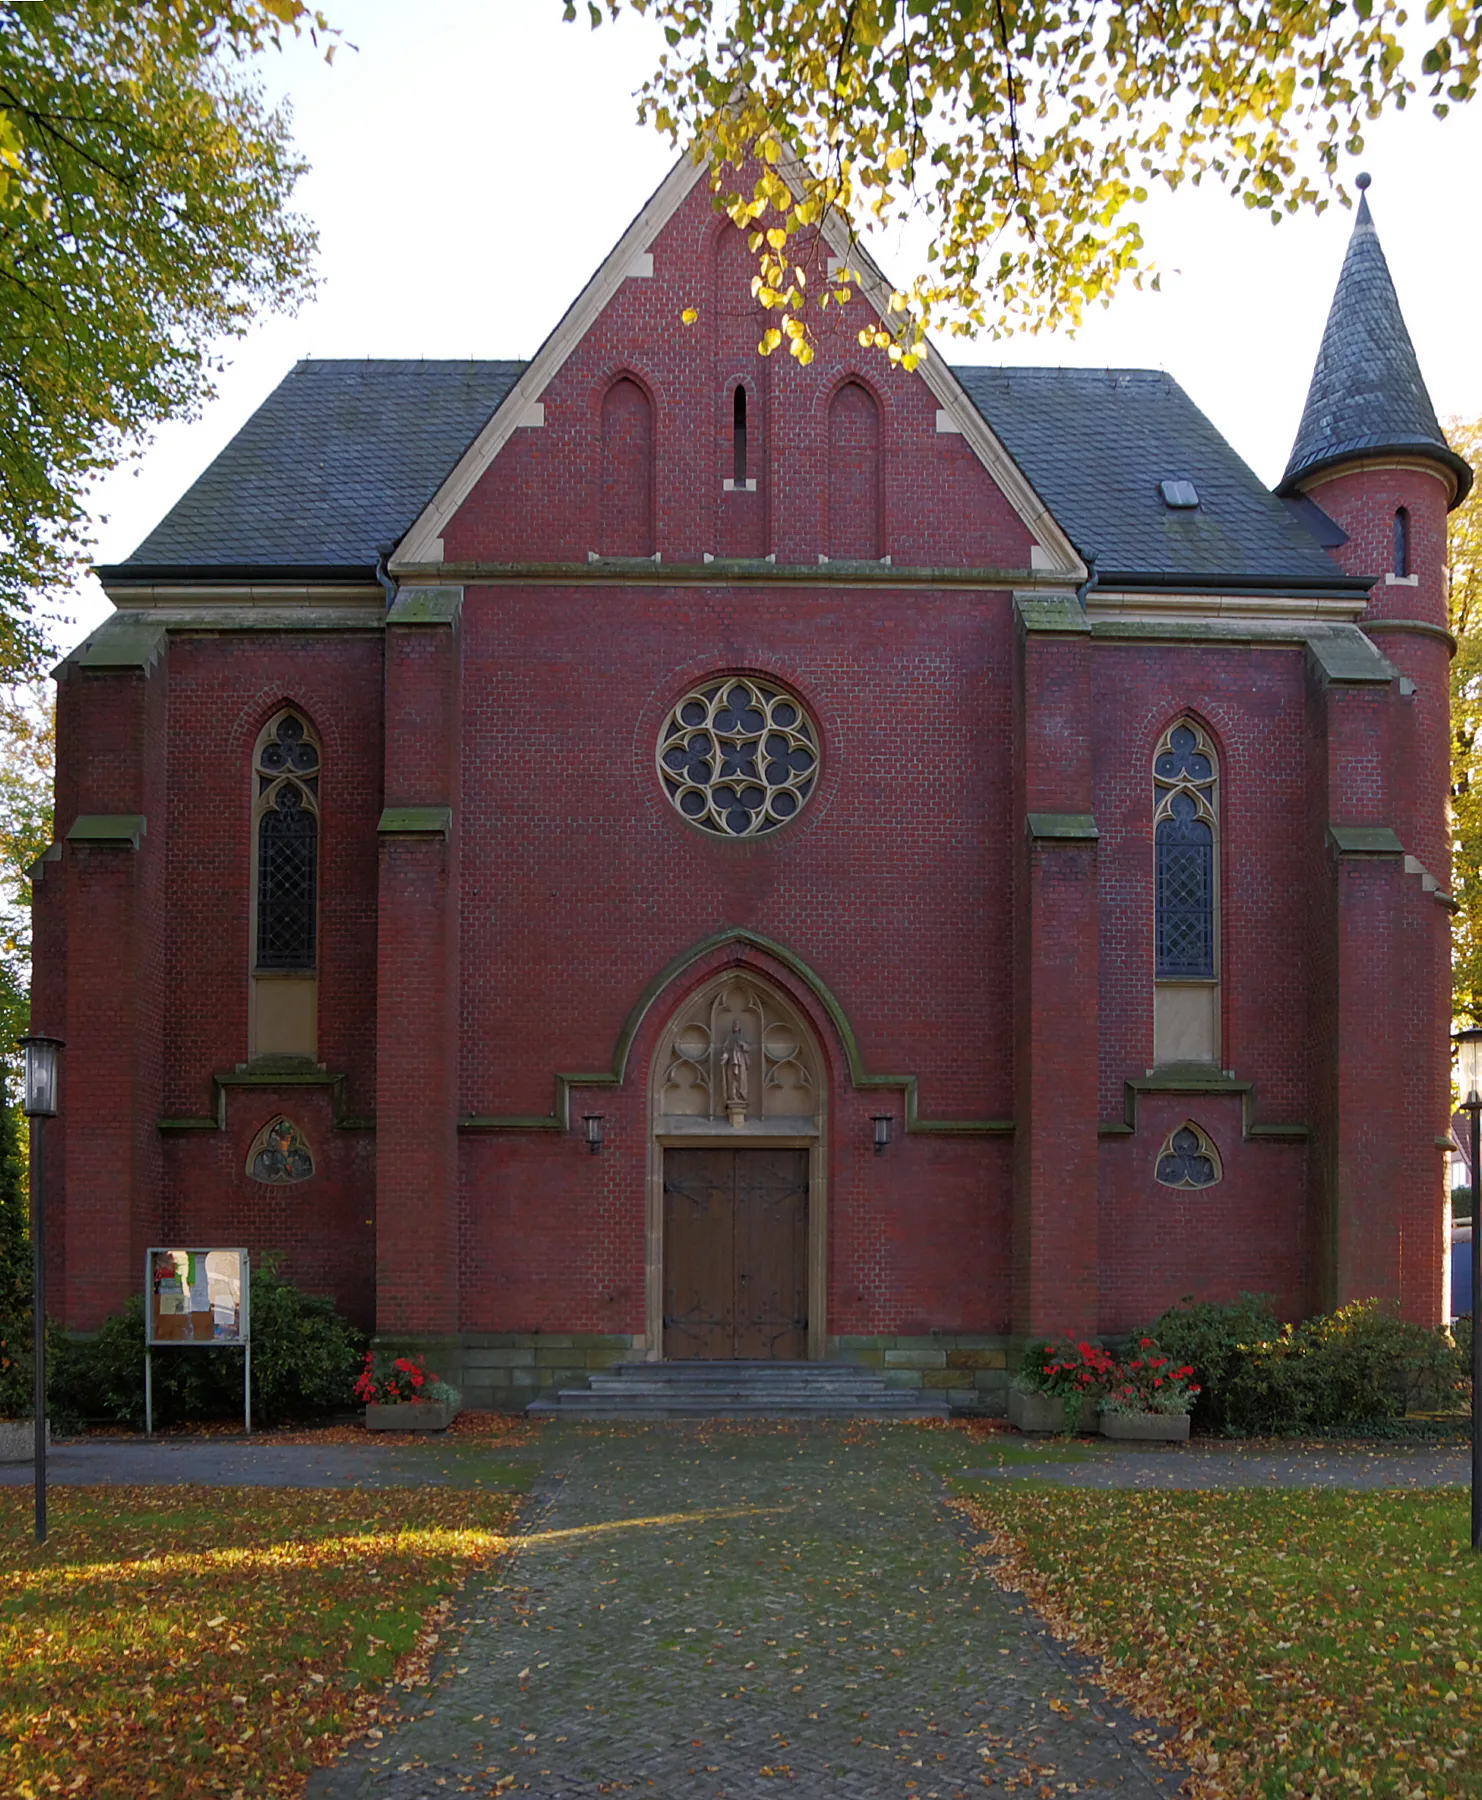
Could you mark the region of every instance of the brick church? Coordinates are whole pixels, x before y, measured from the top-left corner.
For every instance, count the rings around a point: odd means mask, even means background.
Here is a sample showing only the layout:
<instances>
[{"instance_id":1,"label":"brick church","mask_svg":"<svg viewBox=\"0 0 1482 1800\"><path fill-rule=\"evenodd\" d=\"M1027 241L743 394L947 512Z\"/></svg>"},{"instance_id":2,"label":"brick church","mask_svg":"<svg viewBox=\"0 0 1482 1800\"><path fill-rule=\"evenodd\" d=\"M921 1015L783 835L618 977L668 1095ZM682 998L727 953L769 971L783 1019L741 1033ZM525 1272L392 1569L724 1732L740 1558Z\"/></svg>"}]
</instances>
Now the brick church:
<instances>
[{"instance_id":1,"label":"brick church","mask_svg":"<svg viewBox=\"0 0 1482 1800\"><path fill-rule=\"evenodd\" d=\"M116 610L58 669L57 841L37 869L35 1026L65 1038L63 1112L45 1138L59 1315L90 1329L140 1288L147 1245L246 1245L389 1341L427 1345L474 1402L521 1400L614 1359L833 1359L877 1364L967 1404L998 1404L1011 1340L1028 1332L1125 1332L1182 1297L1266 1292L1289 1317L1373 1294L1439 1320L1449 1088L1447 516L1472 479L1437 427L1366 201L1360 205L1287 473L1268 492L1169 376L1153 371L892 364L857 338L890 289L868 265L849 308L815 315L816 359L762 358L747 248L687 161L672 171L531 362L301 362L127 561L98 571ZM841 231L807 253L860 269Z\"/></svg>"}]
</instances>

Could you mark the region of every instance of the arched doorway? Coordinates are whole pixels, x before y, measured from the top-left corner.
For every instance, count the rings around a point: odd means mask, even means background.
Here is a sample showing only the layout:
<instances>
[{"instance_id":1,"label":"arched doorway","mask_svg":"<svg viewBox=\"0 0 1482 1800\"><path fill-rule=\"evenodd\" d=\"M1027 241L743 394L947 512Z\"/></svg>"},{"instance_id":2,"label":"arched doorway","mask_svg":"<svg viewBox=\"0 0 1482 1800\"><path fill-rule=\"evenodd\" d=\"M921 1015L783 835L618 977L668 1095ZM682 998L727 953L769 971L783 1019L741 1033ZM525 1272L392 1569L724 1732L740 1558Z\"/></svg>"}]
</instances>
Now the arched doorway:
<instances>
[{"instance_id":1,"label":"arched doorway","mask_svg":"<svg viewBox=\"0 0 1482 1800\"><path fill-rule=\"evenodd\" d=\"M689 996L662 1037L651 1070L647 1259L647 1353L653 1359L823 1359L826 1341L826 1079L815 1037L799 1010L768 982L732 969Z\"/></svg>"}]
</instances>

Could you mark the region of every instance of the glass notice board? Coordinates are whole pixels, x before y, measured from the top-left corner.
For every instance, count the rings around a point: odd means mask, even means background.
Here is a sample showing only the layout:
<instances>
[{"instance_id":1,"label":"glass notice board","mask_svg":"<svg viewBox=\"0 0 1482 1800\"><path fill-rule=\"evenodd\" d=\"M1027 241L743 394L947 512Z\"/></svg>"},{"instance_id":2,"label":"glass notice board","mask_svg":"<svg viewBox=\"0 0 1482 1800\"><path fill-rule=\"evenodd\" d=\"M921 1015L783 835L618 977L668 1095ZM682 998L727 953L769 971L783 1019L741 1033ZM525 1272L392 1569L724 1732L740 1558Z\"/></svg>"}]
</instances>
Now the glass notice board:
<instances>
[{"instance_id":1,"label":"glass notice board","mask_svg":"<svg viewBox=\"0 0 1482 1800\"><path fill-rule=\"evenodd\" d=\"M221 1347L249 1342L249 1258L246 1249L197 1249L151 1248L147 1253L145 1290L147 1341L149 1345L200 1345Z\"/></svg>"}]
</instances>

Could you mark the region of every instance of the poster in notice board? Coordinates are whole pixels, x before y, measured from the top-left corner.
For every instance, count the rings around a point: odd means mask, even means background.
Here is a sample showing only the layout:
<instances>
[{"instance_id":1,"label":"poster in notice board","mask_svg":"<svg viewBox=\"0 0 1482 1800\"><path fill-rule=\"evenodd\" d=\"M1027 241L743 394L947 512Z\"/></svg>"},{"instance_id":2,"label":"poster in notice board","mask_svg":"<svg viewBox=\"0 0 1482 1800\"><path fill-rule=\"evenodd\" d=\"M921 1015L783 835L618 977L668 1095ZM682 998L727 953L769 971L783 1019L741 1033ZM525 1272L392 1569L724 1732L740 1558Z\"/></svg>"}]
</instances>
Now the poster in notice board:
<instances>
[{"instance_id":1,"label":"poster in notice board","mask_svg":"<svg viewBox=\"0 0 1482 1800\"><path fill-rule=\"evenodd\" d=\"M249 1341L249 1258L246 1249L196 1249L150 1248L146 1263L146 1324L148 1345L189 1344L219 1347L244 1344Z\"/></svg>"}]
</instances>

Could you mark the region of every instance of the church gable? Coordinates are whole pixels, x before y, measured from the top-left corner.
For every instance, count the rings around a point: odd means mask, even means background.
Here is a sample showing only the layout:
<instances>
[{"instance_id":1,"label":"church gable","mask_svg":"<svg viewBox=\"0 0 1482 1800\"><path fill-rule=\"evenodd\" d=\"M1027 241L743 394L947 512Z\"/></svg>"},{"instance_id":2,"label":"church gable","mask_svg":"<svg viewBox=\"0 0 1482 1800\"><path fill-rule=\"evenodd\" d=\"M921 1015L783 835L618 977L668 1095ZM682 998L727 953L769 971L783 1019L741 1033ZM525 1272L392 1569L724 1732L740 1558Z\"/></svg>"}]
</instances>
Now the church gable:
<instances>
[{"instance_id":1,"label":"church gable","mask_svg":"<svg viewBox=\"0 0 1482 1800\"><path fill-rule=\"evenodd\" d=\"M908 373L857 342L861 324L878 316L869 294L811 316L816 356L807 368L783 352L763 357L757 347L769 320L750 293L755 264L743 233L714 211L707 182L682 163L615 250L401 545L393 567L658 557L663 564L769 558L794 567L836 562L1013 569L1050 565L1073 577L1081 568L1075 552L944 365L930 358ZM834 252L819 238L799 251L821 285Z\"/></svg>"}]
</instances>

